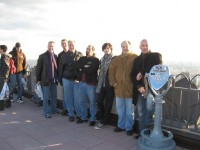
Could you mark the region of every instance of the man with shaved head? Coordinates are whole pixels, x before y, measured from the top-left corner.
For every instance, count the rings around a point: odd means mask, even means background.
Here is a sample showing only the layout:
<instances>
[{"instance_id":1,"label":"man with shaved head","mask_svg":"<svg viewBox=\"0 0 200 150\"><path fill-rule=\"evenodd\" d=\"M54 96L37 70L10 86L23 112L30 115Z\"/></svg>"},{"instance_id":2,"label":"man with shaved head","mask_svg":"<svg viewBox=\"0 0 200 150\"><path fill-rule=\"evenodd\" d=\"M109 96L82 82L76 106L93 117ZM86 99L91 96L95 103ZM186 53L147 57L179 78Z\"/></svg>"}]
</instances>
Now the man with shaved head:
<instances>
[{"instance_id":1,"label":"man with shaved head","mask_svg":"<svg viewBox=\"0 0 200 150\"><path fill-rule=\"evenodd\" d=\"M151 52L148 47L148 41L145 39L143 39L140 43L141 54L137 57L134 61L133 67L131 71L131 76L133 83L133 102L135 106L137 102L139 121L139 130L140 132L144 129L146 128L153 123L152 117L154 112L154 106L153 104L154 96L151 91L147 84L145 77L145 74L150 72L151 68L155 65L162 64L162 55L158 53L154 52ZM139 135L135 138L139 138L140 134Z\"/></svg>"}]
</instances>

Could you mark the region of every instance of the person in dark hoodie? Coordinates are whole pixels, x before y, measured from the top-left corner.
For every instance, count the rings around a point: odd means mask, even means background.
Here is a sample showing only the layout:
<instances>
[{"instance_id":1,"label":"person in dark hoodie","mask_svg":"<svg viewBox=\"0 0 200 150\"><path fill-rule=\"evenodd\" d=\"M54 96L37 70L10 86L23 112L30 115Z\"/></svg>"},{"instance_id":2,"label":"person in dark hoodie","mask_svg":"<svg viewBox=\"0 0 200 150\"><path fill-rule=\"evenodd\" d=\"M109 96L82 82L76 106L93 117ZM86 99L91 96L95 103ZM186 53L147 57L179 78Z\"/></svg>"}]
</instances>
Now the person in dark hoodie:
<instances>
[{"instance_id":1,"label":"person in dark hoodie","mask_svg":"<svg viewBox=\"0 0 200 150\"><path fill-rule=\"evenodd\" d=\"M11 74L10 73L9 82L10 96L10 100L13 101L14 101L13 98L13 92L17 81L18 90L17 91L17 102L20 103L24 103L24 101L22 99L23 92L23 88L22 79L24 75L25 77L26 69L26 57L24 53L22 52L21 45L18 41L15 45L15 46L11 52L9 52L12 56L12 58L14 62L14 66L16 67L16 71Z\"/></svg>"},{"instance_id":2,"label":"person in dark hoodie","mask_svg":"<svg viewBox=\"0 0 200 150\"><path fill-rule=\"evenodd\" d=\"M57 93L57 85L58 81L57 68L58 70L57 61L57 56L54 52L55 43L53 41L49 41L48 44L48 50L44 53L40 55L37 61L36 70L36 79L39 85L40 84L41 84L43 91L43 95L44 99L43 102L43 106L44 116L47 118L51 118L51 114L53 114L57 113L56 105ZM50 108L49 105L49 97L50 99Z\"/></svg>"},{"instance_id":3,"label":"person in dark hoodie","mask_svg":"<svg viewBox=\"0 0 200 150\"><path fill-rule=\"evenodd\" d=\"M150 72L151 68L155 65L162 64L162 56L160 53L152 52L148 49L148 41L145 39L143 39L140 43L141 54L134 60L133 67L131 71L131 76L133 83L133 102L135 106L137 104L138 109L139 121L139 130L140 132L144 129L146 128L153 123L152 117L154 112L154 107L153 103L154 99L154 96L151 91L148 87L147 81L145 77L145 74ZM135 137L138 138L140 137L140 133L139 135Z\"/></svg>"},{"instance_id":4,"label":"person in dark hoodie","mask_svg":"<svg viewBox=\"0 0 200 150\"><path fill-rule=\"evenodd\" d=\"M87 102L89 99L90 117L90 121L89 126L94 126L96 122L96 96L95 92L97 83L97 73L99 66L99 59L95 57L95 52L94 54L95 49L94 46L90 45L88 45L86 49L86 56L80 58L76 65L77 68L80 72L79 71L80 88L79 90L81 99L80 103L81 111L81 118L78 120L77 121L78 124L85 122L87 122Z\"/></svg>"}]
</instances>

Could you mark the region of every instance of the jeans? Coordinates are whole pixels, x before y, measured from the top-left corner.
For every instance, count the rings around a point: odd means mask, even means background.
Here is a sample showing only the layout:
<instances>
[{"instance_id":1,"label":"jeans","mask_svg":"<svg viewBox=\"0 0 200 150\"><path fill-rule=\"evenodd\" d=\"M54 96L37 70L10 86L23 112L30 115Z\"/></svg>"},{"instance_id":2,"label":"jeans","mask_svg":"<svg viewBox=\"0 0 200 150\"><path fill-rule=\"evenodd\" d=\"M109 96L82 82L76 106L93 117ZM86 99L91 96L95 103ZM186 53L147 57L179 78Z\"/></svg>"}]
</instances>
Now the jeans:
<instances>
[{"instance_id":1,"label":"jeans","mask_svg":"<svg viewBox=\"0 0 200 150\"><path fill-rule=\"evenodd\" d=\"M137 103L139 120L139 131L141 131L147 127L147 125L149 125L153 123L152 117L154 112L154 105L153 103L154 97L150 91L149 91L147 95L147 96L146 100L141 94L138 96L138 101Z\"/></svg>"},{"instance_id":2,"label":"jeans","mask_svg":"<svg viewBox=\"0 0 200 150\"><path fill-rule=\"evenodd\" d=\"M17 93L17 99L22 99L23 92L22 77L22 73L18 73L20 74L10 74L9 77L9 85L8 83L10 92L10 98L13 98L13 94L15 86L16 86L16 81L17 83L18 88Z\"/></svg>"},{"instance_id":3,"label":"jeans","mask_svg":"<svg viewBox=\"0 0 200 150\"><path fill-rule=\"evenodd\" d=\"M43 91L43 99L44 97L43 103L43 107L44 115L52 113L57 113L56 105L57 103L56 98L57 100L57 87L56 83L52 83L48 86L44 86L42 87ZM49 98L50 100L50 108L49 105Z\"/></svg>"},{"instance_id":4,"label":"jeans","mask_svg":"<svg viewBox=\"0 0 200 150\"><path fill-rule=\"evenodd\" d=\"M63 90L64 94L63 92L64 99L66 106L66 107L68 111L68 115L70 116L74 116L74 99L73 88L74 82L71 80L67 80L69 79L62 78L63 86Z\"/></svg>"},{"instance_id":5,"label":"jeans","mask_svg":"<svg viewBox=\"0 0 200 150\"><path fill-rule=\"evenodd\" d=\"M81 112L80 101L81 97L79 93L81 92L79 92L80 90L79 91L80 83L76 82L75 81L73 87L74 101L74 105L76 113L76 114L79 118L81 116Z\"/></svg>"},{"instance_id":6,"label":"jeans","mask_svg":"<svg viewBox=\"0 0 200 150\"><path fill-rule=\"evenodd\" d=\"M62 86L62 93L63 95L62 99L63 105L63 110L67 110L66 105L64 98L64 88Z\"/></svg>"},{"instance_id":7,"label":"jeans","mask_svg":"<svg viewBox=\"0 0 200 150\"><path fill-rule=\"evenodd\" d=\"M95 95L96 86L91 85L87 84L84 82L80 82L80 95L81 99L80 103L81 109L81 119L83 120L87 120L87 103L89 99L90 113L90 121L96 121L96 93Z\"/></svg>"},{"instance_id":8,"label":"jeans","mask_svg":"<svg viewBox=\"0 0 200 150\"><path fill-rule=\"evenodd\" d=\"M116 97L116 108L118 115L118 120L117 127L121 128L122 129L126 129L126 131L133 130L134 120L134 108L132 104L132 98L124 98Z\"/></svg>"}]
</instances>

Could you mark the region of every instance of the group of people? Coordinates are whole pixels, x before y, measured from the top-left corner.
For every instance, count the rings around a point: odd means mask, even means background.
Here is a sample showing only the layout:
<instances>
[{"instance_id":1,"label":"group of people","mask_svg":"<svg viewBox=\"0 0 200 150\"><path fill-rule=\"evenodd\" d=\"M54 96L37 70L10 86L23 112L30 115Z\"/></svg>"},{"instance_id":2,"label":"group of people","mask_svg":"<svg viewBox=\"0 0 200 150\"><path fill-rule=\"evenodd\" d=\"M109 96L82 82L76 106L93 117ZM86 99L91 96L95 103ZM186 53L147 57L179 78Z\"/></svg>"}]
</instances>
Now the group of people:
<instances>
[{"instance_id":1,"label":"group of people","mask_svg":"<svg viewBox=\"0 0 200 150\"><path fill-rule=\"evenodd\" d=\"M19 103L24 103L23 98L22 100L23 92L23 87L22 78L26 78L26 57L24 53L22 52L21 45L18 41L13 48L8 54L7 51L7 46L5 45L0 45L0 91L2 91L3 86L5 82L7 82L9 87L9 101L13 101L11 102L17 101ZM15 100L13 97L13 93L16 86L16 83L18 88L17 93L17 99Z\"/></svg>"},{"instance_id":2,"label":"group of people","mask_svg":"<svg viewBox=\"0 0 200 150\"><path fill-rule=\"evenodd\" d=\"M48 42L47 51L41 54L37 60L36 71L36 78L38 83L42 85L43 93L43 113L46 118L51 118L53 114L57 113L56 107L57 89L58 82L62 86L63 92L63 109L69 114L69 122L74 122L75 120L79 124L90 121L88 126L95 126L95 129L100 129L105 125L109 123L113 101L116 98L116 109L118 117L117 127L113 130L116 132L126 131L129 136L133 134L134 117L134 113L136 106L138 107L139 123L139 130L142 130L152 123L152 118L154 110L154 106L153 102L154 96L148 86L146 79L145 74L149 72L152 66L159 64L162 64L162 55L159 53L151 52L148 47L148 41L144 38L140 43L141 54L139 56L132 52L131 43L130 41L123 41L121 44L122 53L118 56L113 56L113 49L111 43L104 43L102 46L102 51L104 52L104 56L99 60L95 55L95 49L93 45L87 45L85 55L76 50L76 42L72 40L61 39L61 45L64 50L57 55L54 52L55 42L51 41ZM99 121L97 124L96 117L98 111ZM89 106L89 117L87 111Z\"/></svg>"}]
</instances>

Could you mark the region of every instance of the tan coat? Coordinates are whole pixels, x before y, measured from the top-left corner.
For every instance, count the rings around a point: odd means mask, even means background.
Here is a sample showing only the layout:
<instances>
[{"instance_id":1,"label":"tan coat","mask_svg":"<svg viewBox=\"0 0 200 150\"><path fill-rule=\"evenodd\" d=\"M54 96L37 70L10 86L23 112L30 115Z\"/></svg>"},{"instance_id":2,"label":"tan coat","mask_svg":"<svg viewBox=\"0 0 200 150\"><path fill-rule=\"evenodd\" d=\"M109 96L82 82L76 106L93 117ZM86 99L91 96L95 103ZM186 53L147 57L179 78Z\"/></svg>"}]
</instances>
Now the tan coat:
<instances>
[{"instance_id":1,"label":"tan coat","mask_svg":"<svg viewBox=\"0 0 200 150\"><path fill-rule=\"evenodd\" d=\"M125 98L132 98L132 91L133 85L130 74L133 64L134 59L138 56L137 55L133 53L128 53L130 54L122 54L114 58L111 63L109 69L109 81L111 86L114 86L115 94L116 97Z\"/></svg>"}]
</instances>

